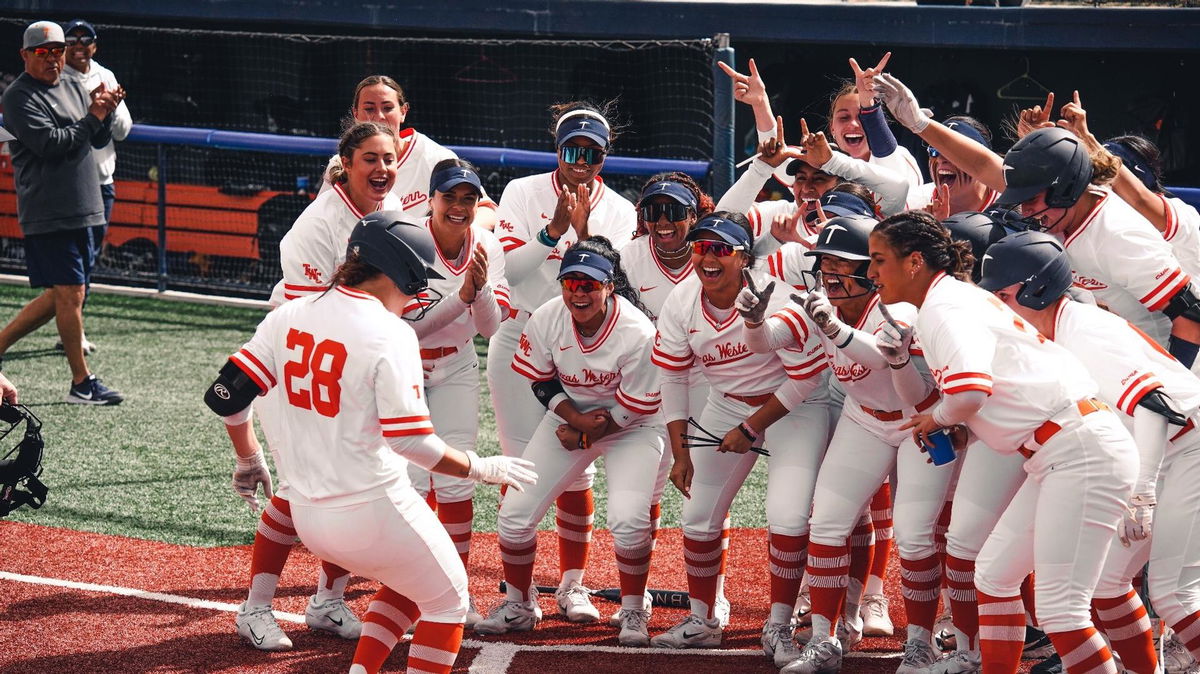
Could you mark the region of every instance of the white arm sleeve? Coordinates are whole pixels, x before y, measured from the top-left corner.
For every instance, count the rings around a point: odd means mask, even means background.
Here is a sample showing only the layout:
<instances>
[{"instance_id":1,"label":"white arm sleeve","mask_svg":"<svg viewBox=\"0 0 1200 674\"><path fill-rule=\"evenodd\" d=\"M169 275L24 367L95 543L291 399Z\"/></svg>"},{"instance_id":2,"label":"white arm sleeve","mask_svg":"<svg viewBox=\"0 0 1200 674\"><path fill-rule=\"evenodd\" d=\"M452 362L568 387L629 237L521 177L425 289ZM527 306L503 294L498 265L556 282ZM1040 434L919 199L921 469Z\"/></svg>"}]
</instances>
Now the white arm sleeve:
<instances>
[{"instance_id":1,"label":"white arm sleeve","mask_svg":"<svg viewBox=\"0 0 1200 674\"><path fill-rule=\"evenodd\" d=\"M747 214L754 205L756 197L764 184L771 177L773 169L760 159L755 159L741 176L725 193L716 206L716 211L724 210Z\"/></svg>"},{"instance_id":2,"label":"white arm sleeve","mask_svg":"<svg viewBox=\"0 0 1200 674\"><path fill-rule=\"evenodd\" d=\"M427 470L432 470L443 458L449 446L435 433L414 435L404 435L385 438L392 450L413 463Z\"/></svg>"},{"instance_id":3,"label":"white arm sleeve","mask_svg":"<svg viewBox=\"0 0 1200 674\"><path fill-rule=\"evenodd\" d=\"M900 369L891 368L891 377L894 388L901 399L905 402L906 406L913 407L926 398L932 389L928 380L923 377L920 368L916 367L916 361L923 361L923 358L916 356L910 356L910 360Z\"/></svg>"},{"instance_id":4,"label":"white arm sleeve","mask_svg":"<svg viewBox=\"0 0 1200 674\"><path fill-rule=\"evenodd\" d=\"M795 409L800 405L816 390L818 386L826 384L827 380L825 377L814 377L803 379L794 379L789 377L783 385L778 389L773 394L785 408L790 410Z\"/></svg>"},{"instance_id":5,"label":"white arm sleeve","mask_svg":"<svg viewBox=\"0 0 1200 674\"><path fill-rule=\"evenodd\" d=\"M943 396L940 402L932 412L933 419L942 426L949 426L964 423L967 419L976 414L986 401L988 394L982 391L974 390L970 390Z\"/></svg>"},{"instance_id":6,"label":"white arm sleeve","mask_svg":"<svg viewBox=\"0 0 1200 674\"><path fill-rule=\"evenodd\" d=\"M753 327L743 321L743 340L753 353L770 353L789 346L798 345L794 334L785 321L777 316L768 316L764 322L758 326Z\"/></svg>"},{"instance_id":7,"label":"white arm sleeve","mask_svg":"<svg viewBox=\"0 0 1200 674\"><path fill-rule=\"evenodd\" d=\"M497 330L502 319L502 310L499 304L490 284L484 286L477 296L475 301L471 306L472 318L477 332L484 337L491 337Z\"/></svg>"},{"instance_id":8,"label":"white arm sleeve","mask_svg":"<svg viewBox=\"0 0 1200 674\"><path fill-rule=\"evenodd\" d=\"M909 189L909 184L905 176L886 167L860 160L835 151L829 160L821 166L821 170L848 180L860 183L878 196L881 210L886 217L906 210L906 205Z\"/></svg>"},{"instance_id":9,"label":"white arm sleeve","mask_svg":"<svg viewBox=\"0 0 1200 674\"><path fill-rule=\"evenodd\" d=\"M241 411L231 415L221 418L227 426L238 426L249 422L253 416L253 405L251 404Z\"/></svg>"},{"instance_id":10,"label":"white arm sleeve","mask_svg":"<svg viewBox=\"0 0 1200 674\"><path fill-rule=\"evenodd\" d=\"M456 320L469 307L461 299L456 291L446 296L431 309L418 321L410 322L411 326L417 334L418 338L423 338L433 334ZM411 307L415 307L415 301L406 306L406 312Z\"/></svg>"},{"instance_id":11,"label":"white arm sleeve","mask_svg":"<svg viewBox=\"0 0 1200 674\"><path fill-rule=\"evenodd\" d=\"M874 334L848 327L851 334L850 342L840 349L855 361L873 370L880 370L889 366L888 362L877 347ZM840 333L835 341L839 344L845 341L845 335Z\"/></svg>"},{"instance_id":12,"label":"white arm sleeve","mask_svg":"<svg viewBox=\"0 0 1200 674\"><path fill-rule=\"evenodd\" d=\"M660 388L662 399L662 408L667 422L676 421L685 421L690 415L689 405L688 374L686 370L681 374L673 371L663 370Z\"/></svg>"},{"instance_id":13,"label":"white arm sleeve","mask_svg":"<svg viewBox=\"0 0 1200 674\"><path fill-rule=\"evenodd\" d=\"M1168 423L1164 417L1140 405L1134 409L1133 416L1134 423L1133 432L1139 455L1139 470L1133 491L1133 495L1150 495L1154 494L1169 432Z\"/></svg>"}]
</instances>

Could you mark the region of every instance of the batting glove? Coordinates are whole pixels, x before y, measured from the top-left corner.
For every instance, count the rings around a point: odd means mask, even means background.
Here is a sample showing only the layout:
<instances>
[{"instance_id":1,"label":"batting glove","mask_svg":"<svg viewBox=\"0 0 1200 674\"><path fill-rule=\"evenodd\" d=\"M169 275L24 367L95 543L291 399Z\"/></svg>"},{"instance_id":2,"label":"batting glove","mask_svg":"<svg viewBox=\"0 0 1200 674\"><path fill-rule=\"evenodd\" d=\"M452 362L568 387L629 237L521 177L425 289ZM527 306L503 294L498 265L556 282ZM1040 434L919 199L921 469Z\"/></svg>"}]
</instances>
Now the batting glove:
<instances>
[{"instance_id":1,"label":"batting glove","mask_svg":"<svg viewBox=\"0 0 1200 674\"><path fill-rule=\"evenodd\" d=\"M262 486L264 495L267 500L271 499L273 495L272 481L261 448L254 456L246 458L237 457L235 470L232 475L232 486L236 494L245 500L253 513L257 514L260 508L260 503L258 497L258 487Z\"/></svg>"},{"instance_id":2,"label":"batting glove","mask_svg":"<svg viewBox=\"0 0 1200 674\"><path fill-rule=\"evenodd\" d=\"M468 479L489 484L506 485L519 491L524 491L524 484L533 485L537 483L538 475L533 469L535 465L530 461L515 457L497 456L482 458L472 451L466 451L470 464L468 474Z\"/></svg>"},{"instance_id":3,"label":"batting glove","mask_svg":"<svg viewBox=\"0 0 1200 674\"><path fill-rule=\"evenodd\" d=\"M876 334L876 345L880 352L892 367L897 368L903 367L908 361L910 357L909 351L913 336L913 329L907 326L885 322Z\"/></svg>"},{"instance_id":4,"label":"batting glove","mask_svg":"<svg viewBox=\"0 0 1200 674\"><path fill-rule=\"evenodd\" d=\"M747 271L743 270L743 274L746 284L741 290L735 300L735 308L747 323L758 324L763 322L768 306L769 300L773 293L775 286L774 280L760 290L755 285L753 279Z\"/></svg>"},{"instance_id":5,"label":"batting glove","mask_svg":"<svg viewBox=\"0 0 1200 674\"><path fill-rule=\"evenodd\" d=\"M791 294L791 299L800 305L805 312L829 339L836 341L845 329L849 331L849 327L838 318L835 309L829 300L825 292L819 287L802 295L798 294Z\"/></svg>"},{"instance_id":6,"label":"batting glove","mask_svg":"<svg viewBox=\"0 0 1200 674\"><path fill-rule=\"evenodd\" d=\"M873 88L876 96L883 101L895 119L902 125L914 133L920 134L929 124L930 120L921 109L916 97L910 89L895 77L887 73L883 73L873 78Z\"/></svg>"},{"instance_id":7,"label":"batting glove","mask_svg":"<svg viewBox=\"0 0 1200 674\"><path fill-rule=\"evenodd\" d=\"M1154 494L1146 495L1134 494L1131 499L1119 530L1119 536L1122 543L1125 547L1129 547L1132 541L1139 541L1148 538L1152 532L1153 511L1156 505L1156 500Z\"/></svg>"}]
</instances>

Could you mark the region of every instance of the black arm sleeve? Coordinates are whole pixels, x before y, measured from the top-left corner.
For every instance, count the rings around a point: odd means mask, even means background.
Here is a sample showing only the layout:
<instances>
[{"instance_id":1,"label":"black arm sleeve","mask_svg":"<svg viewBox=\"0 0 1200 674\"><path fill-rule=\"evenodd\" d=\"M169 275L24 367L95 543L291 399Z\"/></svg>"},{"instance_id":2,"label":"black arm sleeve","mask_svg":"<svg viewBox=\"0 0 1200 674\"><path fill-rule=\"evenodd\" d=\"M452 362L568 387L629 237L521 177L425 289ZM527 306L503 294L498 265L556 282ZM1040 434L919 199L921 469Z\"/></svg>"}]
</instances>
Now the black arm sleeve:
<instances>
[{"instance_id":1,"label":"black arm sleeve","mask_svg":"<svg viewBox=\"0 0 1200 674\"><path fill-rule=\"evenodd\" d=\"M213 412L222 417L230 416L246 409L257 396L264 392L255 382L230 360L221 369L217 378L205 393L204 398L205 403Z\"/></svg>"},{"instance_id":2,"label":"black arm sleeve","mask_svg":"<svg viewBox=\"0 0 1200 674\"><path fill-rule=\"evenodd\" d=\"M1173 402L1167 394L1159 387L1142 396L1136 404L1164 417L1171 424L1179 426L1186 426L1189 420L1171 404Z\"/></svg>"},{"instance_id":3,"label":"black arm sleeve","mask_svg":"<svg viewBox=\"0 0 1200 674\"><path fill-rule=\"evenodd\" d=\"M557 377L546 381L535 382L530 385L537 400L548 409L551 402L555 396L566 393Z\"/></svg>"}]
</instances>

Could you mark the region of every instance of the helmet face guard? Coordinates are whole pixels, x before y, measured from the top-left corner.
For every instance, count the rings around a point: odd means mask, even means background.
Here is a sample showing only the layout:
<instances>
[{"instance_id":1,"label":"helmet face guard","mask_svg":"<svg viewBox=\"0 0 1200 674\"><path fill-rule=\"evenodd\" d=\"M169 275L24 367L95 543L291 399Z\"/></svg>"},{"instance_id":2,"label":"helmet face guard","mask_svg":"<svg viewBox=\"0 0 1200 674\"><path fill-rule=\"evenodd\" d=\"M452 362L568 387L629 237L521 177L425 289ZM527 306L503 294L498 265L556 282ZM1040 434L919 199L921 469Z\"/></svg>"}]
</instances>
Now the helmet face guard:
<instances>
[{"instance_id":1,"label":"helmet face guard","mask_svg":"<svg viewBox=\"0 0 1200 674\"><path fill-rule=\"evenodd\" d=\"M4 517L21 506L28 505L33 509L39 509L46 501L48 489L39 479L44 443L40 434L41 422L26 406L3 403L0 407L0 421L9 427L0 433L0 442L8 437L21 422L25 422L24 434L19 441L0 458L0 517Z\"/></svg>"},{"instance_id":2,"label":"helmet face guard","mask_svg":"<svg viewBox=\"0 0 1200 674\"><path fill-rule=\"evenodd\" d=\"M875 291L875 285L867 276L867 269L870 262L862 262L853 274L845 274L825 272L820 269L820 261L822 256L817 256L815 270L804 270L801 275L806 285L810 288L819 288L824 292L823 278L830 278L837 279L846 290L846 295L831 298L831 300L850 299L869 295ZM862 292L851 292L855 284L860 288Z\"/></svg>"},{"instance_id":3,"label":"helmet face guard","mask_svg":"<svg viewBox=\"0 0 1200 674\"><path fill-rule=\"evenodd\" d=\"M405 306L403 314L401 316L402 319L410 322L417 322L421 320L439 303L444 299L444 295L440 292L426 286L413 295L408 305Z\"/></svg>"}]
</instances>

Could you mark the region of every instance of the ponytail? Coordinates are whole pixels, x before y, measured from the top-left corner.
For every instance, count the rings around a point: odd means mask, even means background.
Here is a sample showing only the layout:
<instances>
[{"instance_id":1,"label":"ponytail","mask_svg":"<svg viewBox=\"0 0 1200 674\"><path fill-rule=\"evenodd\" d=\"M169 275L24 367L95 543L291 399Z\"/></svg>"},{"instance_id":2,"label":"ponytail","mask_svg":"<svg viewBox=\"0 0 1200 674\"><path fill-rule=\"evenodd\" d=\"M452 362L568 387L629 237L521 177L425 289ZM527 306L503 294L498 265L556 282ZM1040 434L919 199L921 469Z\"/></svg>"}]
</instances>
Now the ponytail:
<instances>
[{"instance_id":1,"label":"ponytail","mask_svg":"<svg viewBox=\"0 0 1200 674\"><path fill-rule=\"evenodd\" d=\"M873 233L880 234L902 258L915 252L920 253L926 265L932 270L944 272L960 280L969 281L974 264L974 258L969 241L955 241L946 227L931 215L923 211L906 211L890 217L881 222L874 228Z\"/></svg>"}]
</instances>

